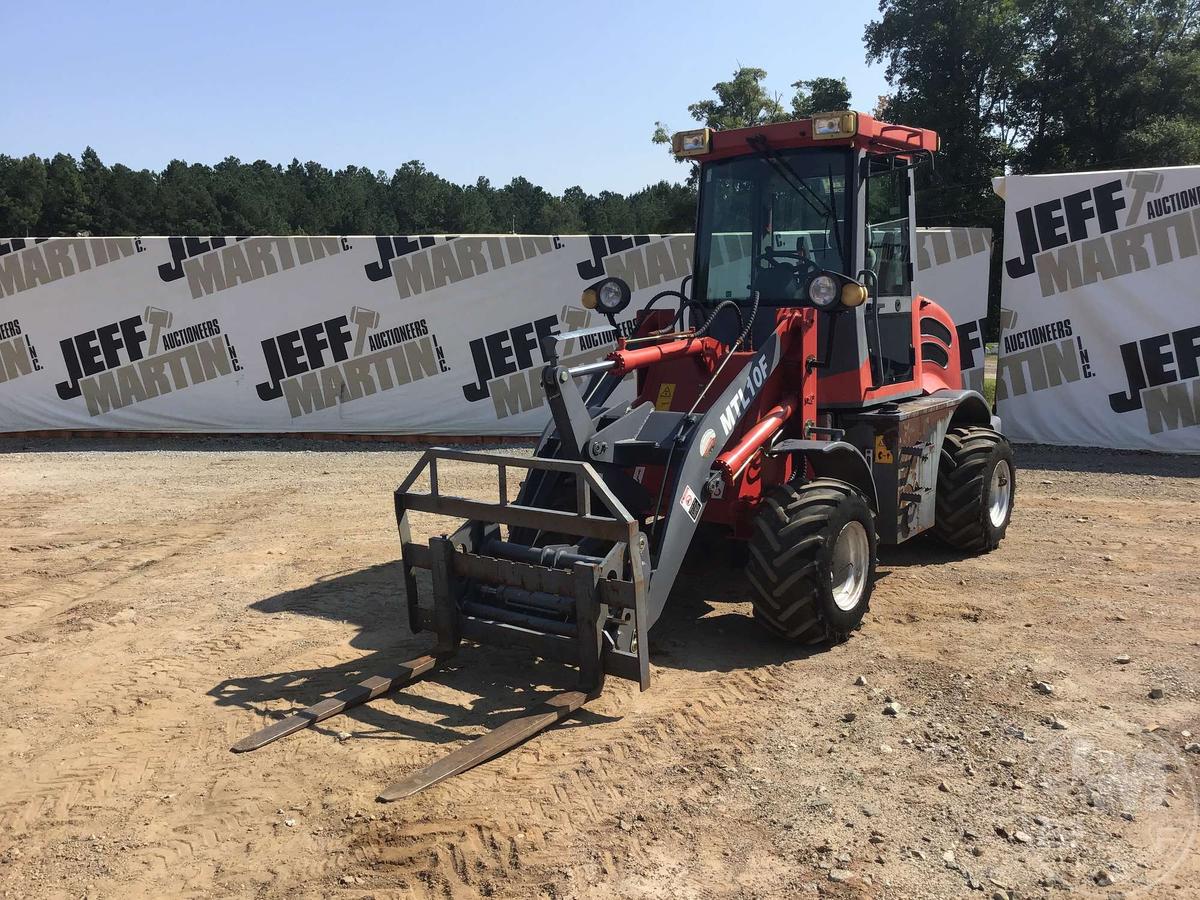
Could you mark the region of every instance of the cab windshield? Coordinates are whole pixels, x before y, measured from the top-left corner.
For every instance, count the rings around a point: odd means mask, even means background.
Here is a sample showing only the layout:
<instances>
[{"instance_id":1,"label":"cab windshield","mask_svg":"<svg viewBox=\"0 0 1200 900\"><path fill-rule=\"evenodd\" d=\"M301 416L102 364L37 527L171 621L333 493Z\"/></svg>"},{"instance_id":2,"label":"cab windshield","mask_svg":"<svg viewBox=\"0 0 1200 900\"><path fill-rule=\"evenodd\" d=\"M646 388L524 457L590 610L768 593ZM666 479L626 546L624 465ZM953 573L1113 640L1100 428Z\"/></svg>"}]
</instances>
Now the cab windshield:
<instances>
[{"instance_id":1,"label":"cab windshield","mask_svg":"<svg viewBox=\"0 0 1200 900\"><path fill-rule=\"evenodd\" d=\"M791 306L801 299L809 274L824 269L851 275L851 242L846 215L852 153L837 149L805 149L758 154L705 164L701 180L696 262L693 296L697 301L715 303L725 299L748 300L753 290L759 291L762 305Z\"/></svg>"}]
</instances>

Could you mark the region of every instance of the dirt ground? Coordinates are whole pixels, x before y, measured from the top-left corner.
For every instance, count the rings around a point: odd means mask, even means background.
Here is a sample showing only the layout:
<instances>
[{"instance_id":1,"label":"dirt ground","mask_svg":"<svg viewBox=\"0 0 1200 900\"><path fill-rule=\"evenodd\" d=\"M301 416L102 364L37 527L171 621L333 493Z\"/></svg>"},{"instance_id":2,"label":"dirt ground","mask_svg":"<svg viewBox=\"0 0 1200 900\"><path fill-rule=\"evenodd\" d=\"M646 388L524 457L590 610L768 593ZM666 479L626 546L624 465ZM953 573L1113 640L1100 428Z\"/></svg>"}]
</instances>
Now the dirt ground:
<instances>
[{"instance_id":1,"label":"dirt ground","mask_svg":"<svg viewBox=\"0 0 1200 900\"><path fill-rule=\"evenodd\" d=\"M428 646L405 627L390 493L417 456L411 449L270 440L37 441L0 439L0 892L6 897L254 896L413 897L1142 897L1200 897L1197 837L1200 716L1200 459L1019 447L1017 511L1005 545L983 558L961 558L926 542L884 552L871 610L861 630L837 648L797 649L764 636L752 622L740 573L716 560L692 559L653 638L651 691L615 680L580 715L494 761L399 804L375 804L377 790L570 682L566 671L510 653L469 648L436 677L248 756L227 748L248 731ZM483 495L461 472L442 473L443 480Z\"/></svg>"}]
</instances>

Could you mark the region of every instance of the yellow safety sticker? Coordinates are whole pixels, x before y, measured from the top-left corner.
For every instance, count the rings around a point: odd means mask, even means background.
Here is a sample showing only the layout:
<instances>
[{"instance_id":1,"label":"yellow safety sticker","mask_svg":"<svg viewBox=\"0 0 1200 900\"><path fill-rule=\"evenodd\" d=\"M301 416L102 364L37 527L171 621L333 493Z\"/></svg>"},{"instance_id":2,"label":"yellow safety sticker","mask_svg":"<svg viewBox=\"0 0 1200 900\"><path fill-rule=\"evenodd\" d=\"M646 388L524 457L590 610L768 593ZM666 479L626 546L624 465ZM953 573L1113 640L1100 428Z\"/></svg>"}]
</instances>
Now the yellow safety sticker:
<instances>
[{"instance_id":1,"label":"yellow safety sticker","mask_svg":"<svg viewBox=\"0 0 1200 900\"><path fill-rule=\"evenodd\" d=\"M893 464L893 456L891 452L885 444L883 435L877 435L875 441L874 459L876 463L888 465Z\"/></svg>"},{"instance_id":2,"label":"yellow safety sticker","mask_svg":"<svg viewBox=\"0 0 1200 900\"><path fill-rule=\"evenodd\" d=\"M670 411L676 387L676 383L664 383L660 387L655 404L655 408L660 411Z\"/></svg>"}]
</instances>

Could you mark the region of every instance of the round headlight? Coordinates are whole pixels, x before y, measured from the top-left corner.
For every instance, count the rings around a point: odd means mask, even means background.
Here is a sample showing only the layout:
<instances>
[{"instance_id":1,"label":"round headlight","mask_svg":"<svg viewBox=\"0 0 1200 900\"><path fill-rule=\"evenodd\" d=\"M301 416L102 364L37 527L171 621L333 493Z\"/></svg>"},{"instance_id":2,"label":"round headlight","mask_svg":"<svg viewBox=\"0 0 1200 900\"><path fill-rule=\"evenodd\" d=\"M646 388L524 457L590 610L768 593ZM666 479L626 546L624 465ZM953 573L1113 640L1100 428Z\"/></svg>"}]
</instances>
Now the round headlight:
<instances>
[{"instance_id":1,"label":"round headlight","mask_svg":"<svg viewBox=\"0 0 1200 900\"><path fill-rule=\"evenodd\" d=\"M631 291L628 285L622 280L612 276L602 281L594 287L596 301L595 308L600 312L607 315L614 315L622 311L629 304L631 297Z\"/></svg>"},{"instance_id":2,"label":"round headlight","mask_svg":"<svg viewBox=\"0 0 1200 900\"><path fill-rule=\"evenodd\" d=\"M830 275L818 275L809 282L808 293L810 301L819 308L825 309L831 307L837 300L839 295L838 286L835 280Z\"/></svg>"}]
</instances>

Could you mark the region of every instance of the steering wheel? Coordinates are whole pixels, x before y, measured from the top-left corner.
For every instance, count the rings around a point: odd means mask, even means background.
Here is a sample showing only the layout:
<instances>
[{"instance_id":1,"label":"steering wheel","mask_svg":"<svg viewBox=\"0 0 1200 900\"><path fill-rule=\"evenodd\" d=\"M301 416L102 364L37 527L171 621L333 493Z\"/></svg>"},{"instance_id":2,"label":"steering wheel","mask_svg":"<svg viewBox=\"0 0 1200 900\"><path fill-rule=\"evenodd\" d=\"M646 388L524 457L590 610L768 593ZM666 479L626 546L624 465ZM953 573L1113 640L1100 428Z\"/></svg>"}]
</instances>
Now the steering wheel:
<instances>
[{"instance_id":1,"label":"steering wheel","mask_svg":"<svg viewBox=\"0 0 1200 900\"><path fill-rule=\"evenodd\" d=\"M789 263L780 260L787 258L800 260L800 254L796 251L778 250L769 246L760 257L760 260L764 260L769 266L778 268L782 267L797 268Z\"/></svg>"},{"instance_id":2,"label":"steering wheel","mask_svg":"<svg viewBox=\"0 0 1200 900\"><path fill-rule=\"evenodd\" d=\"M789 268L793 270L798 280L802 280L816 271L820 271L821 267L813 260L809 254L797 251L783 250L776 250L769 246L760 258L766 261L771 268ZM797 261L795 265L782 261L782 259L793 259Z\"/></svg>"},{"instance_id":3,"label":"steering wheel","mask_svg":"<svg viewBox=\"0 0 1200 900\"><path fill-rule=\"evenodd\" d=\"M806 255L801 258L802 268L797 273L798 278L806 278L817 272L822 271L822 267L815 262L811 256Z\"/></svg>"}]
</instances>

